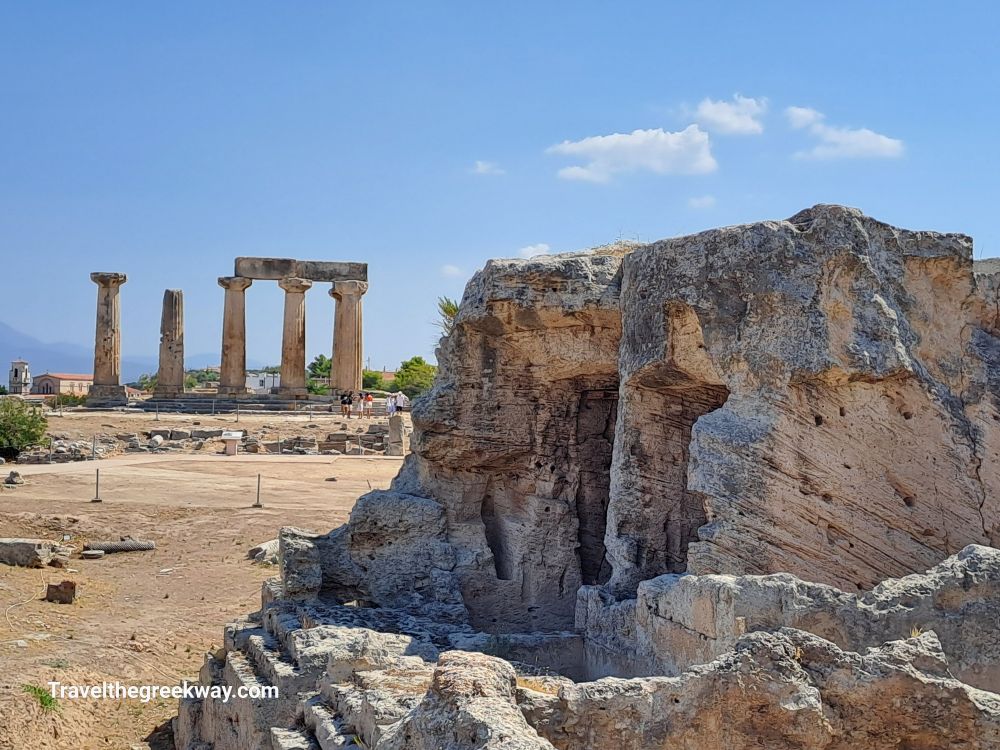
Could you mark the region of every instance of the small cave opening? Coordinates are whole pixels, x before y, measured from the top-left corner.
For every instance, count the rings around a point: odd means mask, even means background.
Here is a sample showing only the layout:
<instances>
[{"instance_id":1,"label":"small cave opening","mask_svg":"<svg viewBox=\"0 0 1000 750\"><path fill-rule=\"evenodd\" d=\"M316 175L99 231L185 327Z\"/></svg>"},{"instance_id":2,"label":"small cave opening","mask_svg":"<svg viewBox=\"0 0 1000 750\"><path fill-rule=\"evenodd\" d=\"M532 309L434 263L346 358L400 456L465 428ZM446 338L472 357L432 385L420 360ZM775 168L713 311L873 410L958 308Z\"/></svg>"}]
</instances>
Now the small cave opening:
<instances>
[{"instance_id":1,"label":"small cave opening","mask_svg":"<svg viewBox=\"0 0 1000 750\"><path fill-rule=\"evenodd\" d=\"M481 508L481 516L485 531L486 541L492 553L497 579L507 581L514 580L516 574L503 526L502 514L498 514L493 493L488 493L483 500Z\"/></svg>"},{"instance_id":2,"label":"small cave opening","mask_svg":"<svg viewBox=\"0 0 1000 750\"><path fill-rule=\"evenodd\" d=\"M581 581L583 585L603 584L610 578L611 570L604 542L610 493L610 472L613 454L614 438L618 406L618 388L582 391L577 415L576 440L573 458L579 471L575 502L577 519Z\"/></svg>"}]
</instances>

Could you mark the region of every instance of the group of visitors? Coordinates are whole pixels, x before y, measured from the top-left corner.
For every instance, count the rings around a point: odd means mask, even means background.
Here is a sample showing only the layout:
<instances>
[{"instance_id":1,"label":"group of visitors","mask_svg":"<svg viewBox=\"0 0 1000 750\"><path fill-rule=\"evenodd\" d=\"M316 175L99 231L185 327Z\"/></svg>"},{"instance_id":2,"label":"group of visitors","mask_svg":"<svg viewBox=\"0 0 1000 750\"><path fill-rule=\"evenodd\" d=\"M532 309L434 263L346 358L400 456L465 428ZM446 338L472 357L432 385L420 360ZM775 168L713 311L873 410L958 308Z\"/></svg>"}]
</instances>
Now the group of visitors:
<instances>
[{"instance_id":1,"label":"group of visitors","mask_svg":"<svg viewBox=\"0 0 1000 750\"><path fill-rule=\"evenodd\" d=\"M386 410L388 415L391 416L398 412L403 411L409 404L409 398L402 392L391 393L387 396L386 403Z\"/></svg>"},{"instance_id":2,"label":"group of visitors","mask_svg":"<svg viewBox=\"0 0 1000 750\"><path fill-rule=\"evenodd\" d=\"M340 405L341 415L349 419L353 417L374 417L374 398L371 392L351 392L340 394ZM386 403L386 411L389 416L402 411L409 406L409 399L403 392L387 394Z\"/></svg>"},{"instance_id":3,"label":"group of visitors","mask_svg":"<svg viewBox=\"0 0 1000 750\"><path fill-rule=\"evenodd\" d=\"M366 417L372 417L374 409L374 399L372 393L360 392L356 393L352 391L342 394L340 398L341 414L349 419L355 416L359 418Z\"/></svg>"}]
</instances>

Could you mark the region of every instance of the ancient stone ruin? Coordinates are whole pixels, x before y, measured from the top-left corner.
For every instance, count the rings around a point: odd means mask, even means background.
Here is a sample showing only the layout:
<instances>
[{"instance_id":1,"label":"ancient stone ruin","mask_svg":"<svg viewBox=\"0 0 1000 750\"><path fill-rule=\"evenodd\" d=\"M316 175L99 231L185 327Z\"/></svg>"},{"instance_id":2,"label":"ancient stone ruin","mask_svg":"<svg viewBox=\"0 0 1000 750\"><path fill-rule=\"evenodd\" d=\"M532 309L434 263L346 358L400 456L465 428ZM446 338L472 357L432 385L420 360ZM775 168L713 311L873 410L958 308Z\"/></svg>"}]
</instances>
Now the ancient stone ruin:
<instances>
[{"instance_id":1,"label":"ancient stone ruin","mask_svg":"<svg viewBox=\"0 0 1000 750\"><path fill-rule=\"evenodd\" d=\"M1000 748L1000 476L1000 268L973 262L970 237L897 229L840 206L815 206L787 220L724 228L645 245L617 245L577 254L491 262L468 283L453 333L441 342L436 386L413 409L412 451L391 488L360 497L346 525L324 534L285 528L279 536L280 577L264 584L261 611L226 627L224 647L208 656L200 678L207 684L279 686L280 700L184 700L174 730L181 750L268 748L532 748Z\"/></svg>"},{"instance_id":2,"label":"ancient stone ruin","mask_svg":"<svg viewBox=\"0 0 1000 750\"><path fill-rule=\"evenodd\" d=\"M367 264L354 262L310 261L282 258L237 257L234 264L234 276L218 277L218 284L225 290L220 372L218 395L224 398L249 399L246 383L246 352L245 293L255 280L275 280L285 293L280 373L280 386L275 389L275 395L285 399L307 399L305 294L315 282L331 282L329 293L336 301L332 346L331 387L336 392L361 390L363 361L362 338L362 296L368 291ZM121 319L119 289L127 280L126 274L95 272L90 277L98 286L94 363L94 384L88 396L88 405L96 407L123 406L128 404L125 387L121 383ZM153 402L194 396L184 392L184 336L183 291L166 289L163 299L160 334L159 364Z\"/></svg>"}]
</instances>

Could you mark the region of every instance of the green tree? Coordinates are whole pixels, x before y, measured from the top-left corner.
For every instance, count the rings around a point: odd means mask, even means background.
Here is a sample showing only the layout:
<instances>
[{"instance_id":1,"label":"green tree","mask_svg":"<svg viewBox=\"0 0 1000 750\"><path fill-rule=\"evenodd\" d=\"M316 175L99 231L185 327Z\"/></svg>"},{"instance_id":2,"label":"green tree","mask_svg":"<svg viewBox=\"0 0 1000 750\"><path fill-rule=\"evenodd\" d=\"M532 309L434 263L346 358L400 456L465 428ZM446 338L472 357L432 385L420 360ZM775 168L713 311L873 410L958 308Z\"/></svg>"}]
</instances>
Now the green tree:
<instances>
[{"instance_id":1,"label":"green tree","mask_svg":"<svg viewBox=\"0 0 1000 750\"><path fill-rule=\"evenodd\" d=\"M330 391L328 386L317 381L315 379L309 378L307 381L307 389L310 394L317 395L328 395Z\"/></svg>"},{"instance_id":2,"label":"green tree","mask_svg":"<svg viewBox=\"0 0 1000 750\"><path fill-rule=\"evenodd\" d=\"M381 371L365 370L363 370L362 385L363 389L368 390L378 390L383 391L387 389L382 377Z\"/></svg>"},{"instance_id":3,"label":"green tree","mask_svg":"<svg viewBox=\"0 0 1000 750\"><path fill-rule=\"evenodd\" d=\"M0 395L7 395L8 393L7 388L1 385L0 386Z\"/></svg>"},{"instance_id":4,"label":"green tree","mask_svg":"<svg viewBox=\"0 0 1000 750\"><path fill-rule=\"evenodd\" d=\"M307 369L310 377L318 379L321 378L331 378L332 359L321 353L315 357L313 361L308 365Z\"/></svg>"},{"instance_id":5,"label":"green tree","mask_svg":"<svg viewBox=\"0 0 1000 750\"><path fill-rule=\"evenodd\" d=\"M18 398L4 398L0 403L0 456L12 459L25 449L40 443L45 436L48 424L46 419L39 408Z\"/></svg>"},{"instance_id":6,"label":"green tree","mask_svg":"<svg viewBox=\"0 0 1000 750\"><path fill-rule=\"evenodd\" d=\"M84 405L87 400L87 396L83 395L70 394L64 393L44 399L49 407L68 406L77 406Z\"/></svg>"},{"instance_id":7,"label":"green tree","mask_svg":"<svg viewBox=\"0 0 1000 750\"><path fill-rule=\"evenodd\" d=\"M151 391L155 388L157 381L157 376L144 373L145 374L140 375L138 379L134 385L139 389L145 391Z\"/></svg>"},{"instance_id":8,"label":"green tree","mask_svg":"<svg viewBox=\"0 0 1000 750\"><path fill-rule=\"evenodd\" d=\"M401 391L410 398L416 397L430 389L437 370L436 366L429 364L419 355L401 363L394 382L389 389L393 391Z\"/></svg>"},{"instance_id":9,"label":"green tree","mask_svg":"<svg viewBox=\"0 0 1000 750\"><path fill-rule=\"evenodd\" d=\"M455 300L447 296L438 297L437 306L439 315L439 319L436 324L442 331L445 336L449 335L452 332L459 309L459 303Z\"/></svg>"}]
</instances>

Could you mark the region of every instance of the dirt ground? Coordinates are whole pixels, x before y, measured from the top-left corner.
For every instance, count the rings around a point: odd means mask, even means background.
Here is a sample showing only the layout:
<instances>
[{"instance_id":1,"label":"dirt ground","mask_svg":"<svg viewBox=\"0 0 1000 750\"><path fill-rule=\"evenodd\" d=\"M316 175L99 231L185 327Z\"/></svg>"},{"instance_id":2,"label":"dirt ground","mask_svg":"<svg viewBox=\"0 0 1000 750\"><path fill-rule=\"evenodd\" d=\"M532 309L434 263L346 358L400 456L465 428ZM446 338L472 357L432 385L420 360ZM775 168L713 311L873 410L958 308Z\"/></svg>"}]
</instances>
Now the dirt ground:
<instances>
[{"instance_id":1,"label":"dirt ground","mask_svg":"<svg viewBox=\"0 0 1000 750\"><path fill-rule=\"evenodd\" d=\"M247 549L274 536L282 524L324 531L343 523L358 496L373 488L386 488L401 464L400 458L340 456L220 456L212 451L195 454L130 454L102 460L53 465L17 466L26 484L0 490L0 537L39 537L60 540L65 533L79 550L85 541L129 536L156 541L156 551L115 554L96 561L73 558L68 569L0 568L0 750L71 748L172 748L168 721L176 712L175 700L60 700L57 707L46 711L37 697L25 692L25 685L46 688L49 681L73 684L175 685L182 679L196 680L206 651L221 644L223 625L259 607L260 583L278 570L248 561ZM151 416L115 413L67 414L50 420L50 431L82 437L97 432L137 432L172 424L234 427L234 417L161 417L159 424ZM339 415L268 415L240 416L240 426L271 426L285 434L333 431L343 422ZM77 582L77 601L71 605L49 604L41 598L46 584L68 579ZM93 503L95 468L101 468L100 503ZM260 473L262 510L253 508Z\"/></svg>"}]
</instances>

